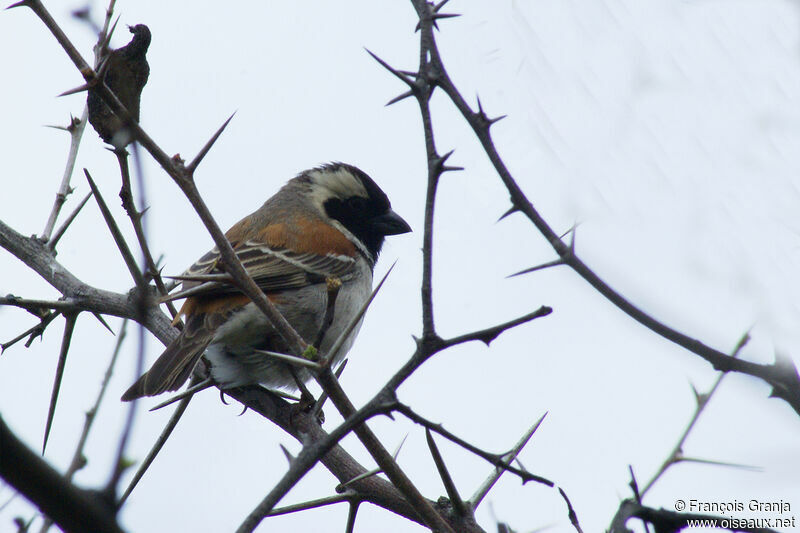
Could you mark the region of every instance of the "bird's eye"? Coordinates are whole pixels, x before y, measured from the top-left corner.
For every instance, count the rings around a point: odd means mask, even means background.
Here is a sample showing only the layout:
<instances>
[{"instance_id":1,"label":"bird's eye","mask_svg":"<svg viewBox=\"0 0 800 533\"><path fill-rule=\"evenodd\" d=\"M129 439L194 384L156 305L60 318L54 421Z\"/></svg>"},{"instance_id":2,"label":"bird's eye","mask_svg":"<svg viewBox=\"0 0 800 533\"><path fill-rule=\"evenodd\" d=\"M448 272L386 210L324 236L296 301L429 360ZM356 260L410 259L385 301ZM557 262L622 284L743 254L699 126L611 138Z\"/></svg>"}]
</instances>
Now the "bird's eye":
<instances>
[{"instance_id":1,"label":"bird's eye","mask_svg":"<svg viewBox=\"0 0 800 533\"><path fill-rule=\"evenodd\" d=\"M355 211L364 211L367 206L367 202L365 198L359 196L355 196L348 199L348 204L351 209Z\"/></svg>"}]
</instances>

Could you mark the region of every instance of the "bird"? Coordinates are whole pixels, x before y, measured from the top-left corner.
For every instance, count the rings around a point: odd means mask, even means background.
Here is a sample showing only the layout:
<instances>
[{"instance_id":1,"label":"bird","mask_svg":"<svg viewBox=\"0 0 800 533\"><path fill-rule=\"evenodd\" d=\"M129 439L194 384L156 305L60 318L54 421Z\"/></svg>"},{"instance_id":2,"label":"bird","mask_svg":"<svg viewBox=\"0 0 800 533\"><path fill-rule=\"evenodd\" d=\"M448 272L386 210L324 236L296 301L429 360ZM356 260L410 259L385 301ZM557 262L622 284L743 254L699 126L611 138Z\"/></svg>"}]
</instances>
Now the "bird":
<instances>
[{"instance_id":1,"label":"bird","mask_svg":"<svg viewBox=\"0 0 800 533\"><path fill-rule=\"evenodd\" d=\"M142 91L148 80L150 71L146 56L151 40L151 33L148 27L142 23L128 28L133 35L129 44L108 53L100 70L103 82L116 96L129 112L133 119L138 123L140 116L140 99ZM102 139L120 149L130 143L133 138L129 135L118 135L123 129L124 123L103 101L96 88L89 88L87 102L89 121Z\"/></svg>"},{"instance_id":2,"label":"bird","mask_svg":"<svg viewBox=\"0 0 800 533\"><path fill-rule=\"evenodd\" d=\"M231 227L226 236L246 270L299 335L309 343L320 333L324 335L316 348L325 354L358 313L371 294L373 271L386 237L411 232L409 224L392 210L388 197L366 173L354 166L343 163L328 163L302 172L290 180L258 209ZM203 354L210 365L210 377L221 390L259 383L269 388L295 390L298 386L295 376L304 382L313 376L305 369L295 369L255 350L288 353L288 346L253 302L230 283L197 279L198 275L225 274L219 251L215 246L184 273L181 293L189 293L176 319L184 317L185 325L176 339L170 343L148 371L139 378L122 396L123 402L176 390L184 384ZM334 303L332 323L324 330L328 295L326 282L338 278L342 283ZM351 347L360 327L360 320L342 346L333 362L337 364Z\"/></svg>"}]
</instances>

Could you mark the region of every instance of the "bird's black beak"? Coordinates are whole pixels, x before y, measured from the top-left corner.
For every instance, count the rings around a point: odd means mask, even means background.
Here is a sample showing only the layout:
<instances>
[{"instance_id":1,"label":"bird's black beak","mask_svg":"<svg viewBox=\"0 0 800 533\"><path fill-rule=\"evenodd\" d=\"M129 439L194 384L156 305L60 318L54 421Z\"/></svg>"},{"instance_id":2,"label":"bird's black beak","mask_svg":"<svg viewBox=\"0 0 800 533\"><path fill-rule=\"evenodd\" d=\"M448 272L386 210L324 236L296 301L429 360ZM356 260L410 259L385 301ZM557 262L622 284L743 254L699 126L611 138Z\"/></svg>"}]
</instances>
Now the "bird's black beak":
<instances>
[{"instance_id":1,"label":"bird's black beak","mask_svg":"<svg viewBox=\"0 0 800 533\"><path fill-rule=\"evenodd\" d=\"M405 220L392 210L390 209L388 212L372 219L372 226L383 235L394 235L412 232L411 228Z\"/></svg>"}]
</instances>

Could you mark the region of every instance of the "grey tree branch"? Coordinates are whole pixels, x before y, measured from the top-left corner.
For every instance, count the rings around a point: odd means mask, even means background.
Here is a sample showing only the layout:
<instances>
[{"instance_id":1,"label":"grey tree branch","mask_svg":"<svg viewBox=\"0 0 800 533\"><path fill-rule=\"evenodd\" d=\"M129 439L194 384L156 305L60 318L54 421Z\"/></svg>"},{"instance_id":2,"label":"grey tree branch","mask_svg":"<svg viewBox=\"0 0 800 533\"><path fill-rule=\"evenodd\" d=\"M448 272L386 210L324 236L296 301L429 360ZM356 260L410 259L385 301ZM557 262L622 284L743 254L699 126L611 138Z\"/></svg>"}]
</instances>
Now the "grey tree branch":
<instances>
[{"instance_id":1,"label":"grey tree branch","mask_svg":"<svg viewBox=\"0 0 800 533\"><path fill-rule=\"evenodd\" d=\"M40 238L45 242L49 241L57 220L59 214L65 202L67 197L72 191L70 186L70 182L82 136L87 122L88 110L85 105L80 120L71 116L70 125L63 129L70 133L70 146L64 172L62 178L53 207Z\"/></svg>"},{"instance_id":2,"label":"grey tree branch","mask_svg":"<svg viewBox=\"0 0 800 533\"><path fill-rule=\"evenodd\" d=\"M98 531L117 533L122 531L116 521L115 513L112 505L104 505L102 499L96 493L79 488L72 484L20 441L0 417L0 448L2 455L0 462L0 476L37 506L43 513L51 518L67 531L81 532Z\"/></svg>"}]
</instances>

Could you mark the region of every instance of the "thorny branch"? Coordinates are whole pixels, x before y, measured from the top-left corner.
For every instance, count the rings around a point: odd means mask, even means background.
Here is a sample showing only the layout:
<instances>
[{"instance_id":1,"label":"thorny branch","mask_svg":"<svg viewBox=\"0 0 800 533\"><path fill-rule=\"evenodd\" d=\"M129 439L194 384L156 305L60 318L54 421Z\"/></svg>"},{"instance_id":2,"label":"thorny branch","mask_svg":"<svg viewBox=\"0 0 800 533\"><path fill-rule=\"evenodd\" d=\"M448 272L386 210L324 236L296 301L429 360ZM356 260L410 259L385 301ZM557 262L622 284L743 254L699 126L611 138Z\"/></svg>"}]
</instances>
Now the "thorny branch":
<instances>
[{"instance_id":1,"label":"thorny branch","mask_svg":"<svg viewBox=\"0 0 800 533\"><path fill-rule=\"evenodd\" d=\"M512 209L523 213L534 225L550 244L562 260L596 290L629 316L657 334L702 357L717 370L739 372L760 378L773 387L772 395L781 398L791 405L796 412L800 415L800 377L794 364L759 364L734 358L670 327L651 316L613 289L575 254L572 246L564 242L539 213L518 185L500 156L492 140L490 127L503 117L489 118L479 103L477 111L472 109L462 96L448 75L440 55L433 32L434 24L425 24L425 19L434 19L443 3L435 7L425 0L411 0L421 20L421 64L412 84L405 75L381 61L383 66L412 86L411 92L425 97L424 103L419 99L425 125L430 120L426 118L427 100L435 87L441 88L447 95L471 127L511 197ZM429 161L436 161L429 152Z\"/></svg>"},{"instance_id":2,"label":"thorny branch","mask_svg":"<svg viewBox=\"0 0 800 533\"><path fill-rule=\"evenodd\" d=\"M505 330L550 313L547 306L515 320L447 340L440 339L435 329L432 289L432 268L433 216L438 183L443 173L458 168L445 165L452 152L439 156L434 141L429 101L434 88L440 87L448 94L473 127L511 195L514 210L522 211L547 238L560 257L559 261L568 265L619 307L651 329L709 360L717 368L748 373L761 377L773 385L776 394L798 409L797 376L772 371L774 365L757 365L740 361L730 362L728 357L658 323L612 290L586 267L541 218L508 173L494 148L488 129L497 119L488 118L480 105L477 112L470 109L447 76L438 54L432 32L437 20L453 16L438 12L446 0L434 7L421 0L412 0L420 18L420 65L417 73L396 71L380 60L381 64L406 83L410 89L392 102L412 96L417 99L422 116L428 164L428 186L426 196L422 291L423 331L414 354L373 399L356 411L328 367L317 372L318 380L346 419L332 434L325 434L315 421L305 420L301 429L289 405L256 388L229 391L231 395L268 418L305 443L302 452L294 459L286 476L251 515L256 522L264 516L275 514L274 504L320 459L343 483L356 477L348 469L364 470L338 446L339 440L354 430L382 467L386 469L395 486L377 477L364 478L350 488L356 492L348 528L352 529L358 501L369 501L444 531L457 528L464 523L445 521L441 510L418 493L364 424L370 417L401 409L394 395L397 387L433 355L456 344L476 340L488 343ZM25 0L16 5L28 6L43 20L81 72L88 85L95 87L109 107L127 123L136 138L173 179L189 199L220 250L227 271L234 281L266 314L292 348L294 355L301 354L306 344L277 312L245 272L199 194L192 178L196 167L225 128L227 121L187 167L178 157L169 158L131 118L129 114L81 57L38 0ZM153 306L148 306L145 314L141 315L141 297L132 302L121 295L100 291L81 283L55 261L53 252L35 245L0 222L0 245L11 251L65 295L63 302L48 302L37 307L27 300L30 310L55 309L59 313L77 309L129 317L141 321L166 343L176 335L167 318ZM497 466L528 479L552 485L549 481L510 466L505 456L495 456L499 462ZM571 505L562 490L575 529L580 530ZM480 449L461 441L461 445L480 456ZM442 428L430 423L426 427L446 437Z\"/></svg>"}]
</instances>

